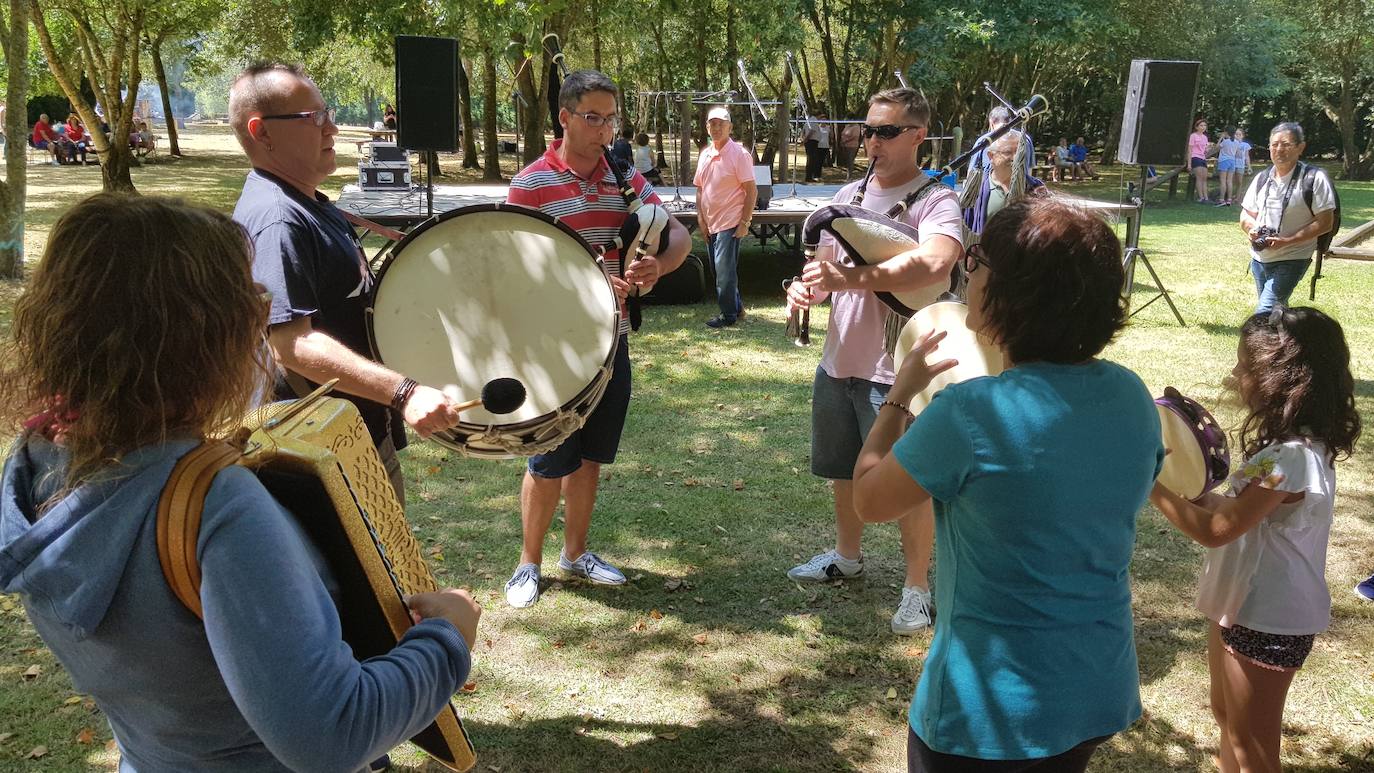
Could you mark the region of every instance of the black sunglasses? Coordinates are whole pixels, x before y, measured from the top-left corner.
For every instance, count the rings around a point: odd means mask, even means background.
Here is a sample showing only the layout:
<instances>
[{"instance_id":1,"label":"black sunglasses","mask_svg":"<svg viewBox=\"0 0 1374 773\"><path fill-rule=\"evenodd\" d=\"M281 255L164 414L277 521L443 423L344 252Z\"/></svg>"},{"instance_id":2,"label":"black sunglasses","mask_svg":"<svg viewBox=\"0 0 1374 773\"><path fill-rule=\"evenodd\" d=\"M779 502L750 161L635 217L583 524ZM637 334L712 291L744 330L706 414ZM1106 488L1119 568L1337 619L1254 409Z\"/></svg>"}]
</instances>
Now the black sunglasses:
<instances>
[{"instance_id":1,"label":"black sunglasses","mask_svg":"<svg viewBox=\"0 0 1374 773\"><path fill-rule=\"evenodd\" d=\"M890 140L895 138L907 131L913 129L922 128L917 126L906 126L887 124L888 125L872 126L863 123L862 132L864 139L871 138L875 135L884 140Z\"/></svg>"},{"instance_id":2,"label":"black sunglasses","mask_svg":"<svg viewBox=\"0 0 1374 773\"><path fill-rule=\"evenodd\" d=\"M966 249L963 261L963 267L966 274L971 274L975 272L980 265L990 266L987 256L980 244L975 244Z\"/></svg>"}]
</instances>

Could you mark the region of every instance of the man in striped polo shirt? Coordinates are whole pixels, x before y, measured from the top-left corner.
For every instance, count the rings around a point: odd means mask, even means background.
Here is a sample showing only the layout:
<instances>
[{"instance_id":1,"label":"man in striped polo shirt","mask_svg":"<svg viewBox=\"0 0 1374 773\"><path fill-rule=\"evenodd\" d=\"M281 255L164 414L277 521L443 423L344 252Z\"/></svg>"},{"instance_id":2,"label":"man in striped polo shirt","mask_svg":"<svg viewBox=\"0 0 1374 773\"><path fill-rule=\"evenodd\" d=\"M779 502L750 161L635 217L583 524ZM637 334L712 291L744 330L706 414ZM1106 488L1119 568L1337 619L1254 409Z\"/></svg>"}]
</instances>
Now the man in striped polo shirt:
<instances>
[{"instance_id":1,"label":"man in striped polo shirt","mask_svg":"<svg viewBox=\"0 0 1374 773\"><path fill-rule=\"evenodd\" d=\"M585 547L598 488L600 465L614 462L631 395L631 377L624 300L634 286L647 291L660 277L680 267L692 244L685 227L669 218L667 250L662 254L636 261L621 268L621 255L614 249L604 253L605 265L622 308L620 337L610 383L602 399L583 426L554 451L530 458L521 491L523 542L520 561L505 590L508 603L515 607L529 607L538 600L543 543L561 495L565 509L564 546L558 563L561 570L599 584L618 585L626 581L621 572ZM509 187L508 202L535 208L564 221L595 247L609 244L615 238L629 210L603 152L621 122L617 110L618 89L608 77L595 70L580 70L569 75L562 85L558 120L565 134L544 155L517 174ZM660 200L638 170L625 171L636 194L644 203L659 204Z\"/></svg>"}]
</instances>

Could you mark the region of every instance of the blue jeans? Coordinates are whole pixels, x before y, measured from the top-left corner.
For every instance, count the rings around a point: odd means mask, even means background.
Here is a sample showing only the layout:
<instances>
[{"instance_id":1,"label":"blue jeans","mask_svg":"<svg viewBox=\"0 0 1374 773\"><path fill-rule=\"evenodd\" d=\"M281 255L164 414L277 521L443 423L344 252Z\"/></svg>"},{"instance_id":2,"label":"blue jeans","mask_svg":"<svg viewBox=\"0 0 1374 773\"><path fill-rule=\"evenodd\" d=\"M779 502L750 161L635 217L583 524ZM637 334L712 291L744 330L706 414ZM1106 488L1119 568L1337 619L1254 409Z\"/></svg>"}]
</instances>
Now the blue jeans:
<instances>
[{"instance_id":1,"label":"blue jeans","mask_svg":"<svg viewBox=\"0 0 1374 773\"><path fill-rule=\"evenodd\" d=\"M1255 281L1258 298L1258 303L1254 313L1267 313L1276 306L1287 306L1289 298L1312 262L1312 258L1279 261L1268 263L1263 263L1252 258L1250 269Z\"/></svg>"},{"instance_id":2,"label":"blue jeans","mask_svg":"<svg viewBox=\"0 0 1374 773\"><path fill-rule=\"evenodd\" d=\"M707 242L712 254L715 274L720 316L730 322L734 322L743 309L738 283L738 260L740 240L735 234L735 228L708 235Z\"/></svg>"}]
</instances>

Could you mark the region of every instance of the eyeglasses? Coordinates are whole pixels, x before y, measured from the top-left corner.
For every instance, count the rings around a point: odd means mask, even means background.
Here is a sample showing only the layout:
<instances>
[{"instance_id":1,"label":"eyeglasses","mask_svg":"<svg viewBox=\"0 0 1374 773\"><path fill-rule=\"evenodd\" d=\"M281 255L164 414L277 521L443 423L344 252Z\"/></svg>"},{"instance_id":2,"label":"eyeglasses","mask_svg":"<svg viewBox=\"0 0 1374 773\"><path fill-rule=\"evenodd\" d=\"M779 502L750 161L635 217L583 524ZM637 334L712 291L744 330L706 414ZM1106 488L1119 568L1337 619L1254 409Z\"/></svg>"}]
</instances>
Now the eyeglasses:
<instances>
[{"instance_id":1,"label":"eyeglasses","mask_svg":"<svg viewBox=\"0 0 1374 773\"><path fill-rule=\"evenodd\" d=\"M326 121L333 123L336 114L336 110L332 108L326 108L317 110L283 114L266 115L262 116L262 120L293 120L309 118L316 127L323 127Z\"/></svg>"},{"instance_id":2,"label":"eyeglasses","mask_svg":"<svg viewBox=\"0 0 1374 773\"><path fill-rule=\"evenodd\" d=\"M604 116L594 112L578 113L580 112L570 111L573 115L580 117L590 128L600 128L609 126L613 130L618 129L621 125L621 118L617 115Z\"/></svg>"},{"instance_id":3,"label":"eyeglasses","mask_svg":"<svg viewBox=\"0 0 1374 773\"><path fill-rule=\"evenodd\" d=\"M966 249L963 261L963 267L966 274L971 274L975 272L980 265L991 267L985 252L980 244L975 244Z\"/></svg>"},{"instance_id":4,"label":"eyeglasses","mask_svg":"<svg viewBox=\"0 0 1374 773\"><path fill-rule=\"evenodd\" d=\"M1269 148L1286 149L1296 146L1296 143L1285 141L1278 141L1274 142L1269 142Z\"/></svg>"},{"instance_id":5,"label":"eyeglasses","mask_svg":"<svg viewBox=\"0 0 1374 773\"><path fill-rule=\"evenodd\" d=\"M872 126L863 123L862 130L862 134L865 139L876 136L884 140L891 140L912 129L923 128L918 126L906 126L887 124L888 125Z\"/></svg>"}]
</instances>

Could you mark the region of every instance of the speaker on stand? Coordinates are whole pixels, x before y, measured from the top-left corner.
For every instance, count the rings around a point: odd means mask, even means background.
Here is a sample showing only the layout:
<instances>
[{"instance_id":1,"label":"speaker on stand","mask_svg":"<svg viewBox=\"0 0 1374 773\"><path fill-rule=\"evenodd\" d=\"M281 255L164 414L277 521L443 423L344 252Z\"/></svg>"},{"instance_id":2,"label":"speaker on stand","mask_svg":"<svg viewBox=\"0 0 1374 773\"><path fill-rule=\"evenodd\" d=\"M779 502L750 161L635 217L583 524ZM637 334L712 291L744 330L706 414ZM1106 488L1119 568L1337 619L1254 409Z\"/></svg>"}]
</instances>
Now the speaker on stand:
<instances>
[{"instance_id":1,"label":"speaker on stand","mask_svg":"<svg viewBox=\"0 0 1374 773\"><path fill-rule=\"evenodd\" d=\"M395 43L397 111L398 117L398 145L408 150L421 151L426 180L427 214L433 215L433 152L456 152L458 148L458 115L457 92L459 62L457 40L452 38L413 36L396 36Z\"/></svg>"},{"instance_id":2,"label":"speaker on stand","mask_svg":"<svg viewBox=\"0 0 1374 773\"><path fill-rule=\"evenodd\" d=\"M1139 244L1140 227L1146 203L1146 187L1149 166L1173 167L1187 163L1186 146L1198 90L1200 61L1139 60L1132 61L1123 114L1122 132L1117 154L1120 163L1140 165L1140 196L1136 203L1138 210L1133 227L1128 228L1123 259L1126 277L1122 293L1129 301L1134 283L1135 263L1143 263L1158 289L1157 294L1130 313L1131 317L1162 297L1181 326L1186 324L1164 285Z\"/></svg>"}]
</instances>

